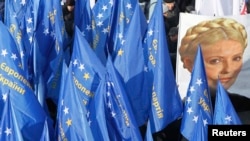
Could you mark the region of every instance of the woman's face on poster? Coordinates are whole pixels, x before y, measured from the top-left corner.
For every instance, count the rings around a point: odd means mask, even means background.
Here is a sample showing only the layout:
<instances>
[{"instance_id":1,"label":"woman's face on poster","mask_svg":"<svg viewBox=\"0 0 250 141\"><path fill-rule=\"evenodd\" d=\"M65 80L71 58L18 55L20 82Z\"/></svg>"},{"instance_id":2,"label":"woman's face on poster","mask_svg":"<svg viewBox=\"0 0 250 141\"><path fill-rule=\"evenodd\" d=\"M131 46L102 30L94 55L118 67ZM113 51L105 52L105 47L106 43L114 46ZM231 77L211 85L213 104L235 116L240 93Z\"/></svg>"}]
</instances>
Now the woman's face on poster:
<instances>
[{"instance_id":1,"label":"woman's face on poster","mask_svg":"<svg viewBox=\"0 0 250 141\"><path fill-rule=\"evenodd\" d=\"M218 79L220 80L224 87L226 89L230 88L234 83L236 80L238 75L241 70L243 62L243 58L244 49L240 43L236 41L232 40L222 40L210 45L202 45L202 50L204 61L207 77L209 87L213 89L216 89Z\"/></svg>"}]
</instances>

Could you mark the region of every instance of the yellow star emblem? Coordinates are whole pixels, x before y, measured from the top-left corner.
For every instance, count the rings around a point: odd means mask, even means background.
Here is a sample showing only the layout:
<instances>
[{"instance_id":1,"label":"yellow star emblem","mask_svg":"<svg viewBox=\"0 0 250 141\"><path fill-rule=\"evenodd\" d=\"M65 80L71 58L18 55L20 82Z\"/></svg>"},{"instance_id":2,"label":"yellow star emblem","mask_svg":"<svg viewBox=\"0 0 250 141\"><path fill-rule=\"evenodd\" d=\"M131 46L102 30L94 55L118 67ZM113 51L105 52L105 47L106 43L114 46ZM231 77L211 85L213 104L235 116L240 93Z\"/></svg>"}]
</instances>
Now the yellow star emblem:
<instances>
[{"instance_id":1,"label":"yellow star emblem","mask_svg":"<svg viewBox=\"0 0 250 141\"><path fill-rule=\"evenodd\" d=\"M83 77L84 77L85 80L88 80L90 78L89 73L85 73Z\"/></svg>"},{"instance_id":2,"label":"yellow star emblem","mask_svg":"<svg viewBox=\"0 0 250 141\"><path fill-rule=\"evenodd\" d=\"M66 122L67 125L70 126L72 125L72 120L70 119L69 118Z\"/></svg>"},{"instance_id":3,"label":"yellow star emblem","mask_svg":"<svg viewBox=\"0 0 250 141\"><path fill-rule=\"evenodd\" d=\"M118 56L122 56L124 52L121 48L120 48L118 52Z\"/></svg>"}]
</instances>

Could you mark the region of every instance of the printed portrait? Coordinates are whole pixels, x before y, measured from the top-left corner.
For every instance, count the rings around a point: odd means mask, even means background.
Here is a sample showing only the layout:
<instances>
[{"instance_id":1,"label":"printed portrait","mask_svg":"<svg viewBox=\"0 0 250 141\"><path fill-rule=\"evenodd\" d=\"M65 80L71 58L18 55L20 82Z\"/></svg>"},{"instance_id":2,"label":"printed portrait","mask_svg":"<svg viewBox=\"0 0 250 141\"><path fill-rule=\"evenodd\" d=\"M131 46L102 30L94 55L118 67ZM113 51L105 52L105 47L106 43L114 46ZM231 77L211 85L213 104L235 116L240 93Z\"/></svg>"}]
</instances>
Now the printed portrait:
<instances>
[{"instance_id":1,"label":"printed portrait","mask_svg":"<svg viewBox=\"0 0 250 141\"><path fill-rule=\"evenodd\" d=\"M190 79L195 56L199 44L201 46L207 77L209 87L211 92L216 89L217 80L220 79L224 87L228 92L237 94L245 96L250 98L250 83L248 82L250 77L250 48L249 44L250 40L250 19L250 15L226 16L207 16L184 13L181 13L180 16L179 28L178 43L177 55L176 74L176 79L180 93L181 97L184 98L187 92Z\"/></svg>"}]
</instances>

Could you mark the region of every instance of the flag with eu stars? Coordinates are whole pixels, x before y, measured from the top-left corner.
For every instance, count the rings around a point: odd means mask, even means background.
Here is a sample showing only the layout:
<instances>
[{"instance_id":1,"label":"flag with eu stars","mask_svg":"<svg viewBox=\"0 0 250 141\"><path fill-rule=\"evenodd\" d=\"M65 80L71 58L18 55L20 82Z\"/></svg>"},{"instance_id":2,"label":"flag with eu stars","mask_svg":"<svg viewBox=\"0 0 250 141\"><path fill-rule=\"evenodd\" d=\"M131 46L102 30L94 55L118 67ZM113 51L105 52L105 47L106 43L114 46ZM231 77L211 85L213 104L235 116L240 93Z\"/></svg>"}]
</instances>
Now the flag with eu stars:
<instances>
[{"instance_id":1,"label":"flag with eu stars","mask_svg":"<svg viewBox=\"0 0 250 141\"><path fill-rule=\"evenodd\" d=\"M69 69L70 68L72 72L72 84L75 92L75 96L81 103L82 108L84 108L88 111L83 115L88 117L87 118L87 125L91 127L90 124L91 124L91 120L89 120L89 111L98 112L101 116L105 115L100 113L104 112L104 110L97 111L93 110L89 110L90 108L90 102L94 101L94 97L96 97L96 92L100 84L101 80L103 80L106 72L105 68L98 58L93 50L89 45L87 41L82 34L80 30L76 26L75 31L73 49L72 56ZM104 134L106 130L105 129L99 130L99 128L94 128L96 129L91 128L92 134L94 139L97 140L109 140L108 133ZM96 119L101 120L105 120L101 123L105 124L106 123L105 119L99 117ZM98 96L98 100L102 99ZM101 104L99 102L95 104ZM101 127L107 127L105 126L107 125L103 126Z\"/></svg>"},{"instance_id":2,"label":"flag with eu stars","mask_svg":"<svg viewBox=\"0 0 250 141\"><path fill-rule=\"evenodd\" d=\"M58 69L56 61L61 59L58 57L62 49L59 49L62 45L59 44L65 40L57 36L63 36L63 28L56 30L53 26L53 22L60 26L63 22L56 20L62 18L61 6L59 1L33 0L23 0L19 1L13 0L6 0L5 3L6 6L5 11L5 22L17 44L21 58L23 68L32 86L33 87L41 105L44 105L44 99L47 87L46 82L50 83L52 79L51 77L51 73ZM58 43L57 45L54 41L55 37ZM47 90L52 93L53 89ZM47 67L52 65L54 67Z\"/></svg>"},{"instance_id":3,"label":"flag with eu stars","mask_svg":"<svg viewBox=\"0 0 250 141\"><path fill-rule=\"evenodd\" d=\"M66 33L64 22L62 17L63 17L62 9L60 3L60 1L56 0L54 1L53 2L53 7L54 11L56 10L55 20L54 22L53 29L55 33L55 37L54 45L51 52L48 54L50 54L48 59L49 63L49 67L46 70L45 77L46 87L46 98L51 98L57 105L58 96L59 98L58 94L60 90L60 81L62 64L62 60L64 60L64 51L68 43L69 38L67 32Z\"/></svg>"},{"instance_id":4,"label":"flag with eu stars","mask_svg":"<svg viewBox=\"0 0 250 141\"><path fill-rule=\"evenodd\" d=\"M163 129L170 123L182 116L183 106L177 86L175 79L174 74L172 67L168 50L168 44L166 39L164 22L162 12L162 2L158 0L155 7L151 18L148 24L148 28L144 38L144 46L143 44L144 49L145 61L146 66L145 67L148 89L151 100L150 106L149 119L148 125L149 123L151 128L152 129L146 128L153 133L157 132Z\"/></svg>"},{"instance_id":5,"label":"flag with eu stars","mask_svg":"<svg viewBox=\"0 0 250 141\"><path fill-rule=\"evenodd\" d=\"M90 45L91 46L92 46L94 37L93 37L95 25L93 18L93 14L90 5L90 0L79 0L75 1L74 18L74 22L76 28L77 26L82 33L82 34Z\"/></svg>"},{"instance_id":6,"label":"flag with eu stars","mask_svg":"<svg viewBox=\"0 0 250 141\"><path fill-rule=\"evenodd\" d=\"M31 53L33 49L33 44L35 40L34 38L35 26L36 21L35 20L36 14L38 13L34 3L33 4L33 0L22 1L6 0L5 3L6 7L5 8L5 24L9 29L9 30L13 37L16 42L21 58L22 63L22 67L27 75L28 79L32 86L33 88L34 77L33 66L32 61L33 63L33 58ZM38 98L42 105L43 105L43 94L42 96L38 96Z\"/></svg>"},{"instance_id":7,"label":"flag with eu stars","mask_svg":"<svg viewBox=\"0 0 250 141\"><path fill-rule=\"evenodd\" d=\"M92 9L93 17L93 21L95 21L91 23L95 24L93 30L94 30L93 35L93 42L91 45L93 49L104 65L106 64L107 56L107 47L106 43L109 35L110 29L110 22L111 16L113 9L113 1L111 0L98 0Z\"/></svg>"},{"instance_id":8,"label":"flag with eu stars","mask_svg":"<svg viewBox=\"0 0 250 141\"><path fill-rule=\"evenodd\" d=\"M77 91L74 82L72 68L72 63L70 64L68 69L67 66L64 62L63 69L63 75L61 81L62 81L62 85L58 104L58 108L56 127L56 139L59 141L69 140L76 141L80 140L83 141L83 140L88 141L94 141L93 138L90 127L89 126L86 115L86 108L80 97L80 95Z\"/></svg>"},{"instance_id":9,"label":"flag with eu stars","mask_svg":"<svg viewBox=\"0 0 250 141\"><path fill-rule=\"evenodd\" d=\"M34 75L33 78L35 94L39 96L41 95L46 98L48 97L52 99L56 103L57 103L60 84L60 74L62 61L64 56L63 54L63 50L67 44L66 42L68 37L65 28L62 16L62 9L59 1L41 0L43 1L34 1L34 6L36 6L38 10L37 10L37 15L35 15L36 20L34 25L35 29L34 36L34 44L31 52L32 56L32 66Z\"/></svg>"},{"instance_id":10,"label":"flag with eu stars","mask_svg":"<svg viewBox=\"0 0 250 141\"><path fill-rule=\"evenodd\" d=\"M22 141L23 139L22 135L17 122L18 122L17 120L14 112L13 109L10 97L8 91L7 93L3 93L2 96L3 97L2 100L4 101L4 105L3 112L1 115L0 122L0 141L13 141L15 140Z\"/></svg>"},{"instance_id":11,"label":"flag with eu stars","mask_svg":"<svg viewBox=\"0 0 250 141\"><path fill-rule=\"evenodd\" d=\"M105 71L105 67L104 66L99 59L82 34L78 27L76 27L75 30L73 48L71 60L72 64L72 71L74 74L73 78L74 80L74 84L77 89L77 90L80 95L81 99L86 105L87 106L88 105L88 101L93 98L95 92L99 84L101 79L104 75Z\"/></svg>"},{"instance_id":12,"label":"flag with eu stars","mask_svg":"<svg viewBox=\"0 0 250 141\"><path fill-rule=\"evenodd\" d=\"M206 141L208 138L208 125L213 123L213 111L211 102L211 98L208 85L207 80L203 58L201 48L199 45L197 52L194 64L191 75L191 79L189 85L187 93L185 100L183 115L180 132L183 136L190 141Z\"/></svg>"},{"instance_id":13,"label":"flag with eu stars","mask_svg":"<svg viewBox=\"0 0 250 141\"><path fill-rule=\"evenodd\" d=\"M132 111L130 103L128 100L127 95L123 86L121 79L117 73L110 58L108 58L106 67L107 69L107 74L105 75L105 79L102 79L93 99L90 103L90 107L88 113L88 119L93 133L97 140L101 140L106 141L106 140L115 141L142 141L141 134Z\"/></svg>"},{"instance_id":14,"label":"flag with eu stars","mask_svg":"<svg viewBox=\"0 0 250 141\"><path fill-rule=\"evenodd\" d=\"M111 16L110 25L110 31L107 43L108 45L109 53L113 54L112 55L112 56L116 56L118 54L119 48L124 42L125 34L126 36L127 30L134 12L135 6L138 2L139 1L131 0L114 0L113 3L113 8ZM116 57L111 57L114 58Z\"/></svg>"},{"instance_id":15,"label":"flag with eu stars","mask_svg":"<svg viewBox=\"0 0 250 141\"><path fill-rule=\"evenodd\" d=\"M240 119L238 116L238 115L235 110L233 105L232 104L227 92L224 88L220 81L221 80L218 80L217 87L217 91L216 95L214 111L213 120L213 124L217 125L220 124L227 125L242 124Z\"/></svg>"},{"instance_id":16,"label":"flag with eu stars","mask_svg":"<svg viewBox=\"0 0 250 141\"><path fill-rule=\"evenodd\" d=\"M124 43L120 46L118 51L116 55L113 55L113 59L114 65L125 84L125 89L134 114L137 122L139 126L145 124L148 118L150 99L147 92L147 88L145 84L144 73L144 57L142 43L142 39L145 33L146 33L147 25L146 19L143 13L142 13L140 5L138 3L135 5L135 9L129 25L128 26L127 33L124 37ZM115 54L115 52L112 53Z\"/></svg>"},{"instance_id":17,"label":"flag with eu stars","mask_svg":"<svg viewBox=\"0 0 250 141\"><path fill-rule=\"evenodd\" d=\"M92 9L90 7L90 1L88 0L84 0L80 1L76 1L75 11L75 17L79 17L74 19L75 24L80 30L88 42L90 46L94 51L97 55L103 65L105 65L107 56L106 45L106 41L109 34L110 29L110 25L109 24L113 5L113 1L111 0L99 0L97 1Z\"/></svg>"},{"instance_id":18,"label":"flag with eu stars","mask_svg":"<svg viewBox=\"0 0 250 141\"><path fill-rule=\"evenodd\" d=\"M34 7L33 6L33 0L20 1L12 0L5 0L5 18L4 23L8 28L15 41L17 44L22 63L22 67L25 71L27 76L30 79L32 79L31 72L29 64L30 55L30 51L32 46L34 29L34 15L33 11L35 11Z\"/></svg>"},{"instance_id":19,"label":"flag with eu stars","mask_svg":"<svg viewBox=\"0 0 250 141\"><path fill-rule=\"evenodd\" d=\"M0 89L2 93L9 92L13 107L16 117L18 125L22 134L23 138L27 140L39 140L43 129L45 119L48 117L43 108L42 108L35 95L31 85L25 75L25 73L21 66L21 57L18 52L18 48L12 36L6 26L0 21L0 32L1 30L0 39L0 63L1 67L0 72L1 73L0 78ZM2 109L4 103L0 102L0 114L2 114ZM50 123L49 130L50 128L53 134L53 128Z\"/></svg>"}]
</instances>

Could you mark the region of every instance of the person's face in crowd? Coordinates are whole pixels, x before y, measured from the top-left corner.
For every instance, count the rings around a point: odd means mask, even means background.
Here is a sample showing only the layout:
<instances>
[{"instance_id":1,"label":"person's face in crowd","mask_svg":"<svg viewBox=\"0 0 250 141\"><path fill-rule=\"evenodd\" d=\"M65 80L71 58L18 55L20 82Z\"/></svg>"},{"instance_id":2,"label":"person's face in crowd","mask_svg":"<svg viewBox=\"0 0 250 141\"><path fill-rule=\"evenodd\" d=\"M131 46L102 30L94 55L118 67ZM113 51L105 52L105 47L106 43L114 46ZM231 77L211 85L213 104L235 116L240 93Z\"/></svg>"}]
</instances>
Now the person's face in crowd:
<instances>
[{"instance_id":1,"label":"person's face in crowd","mask_svg":"<svg viewBox=\"0 0 250 141\"><path fill-rule=\"evenodd\" d=\"M67 5L67 7L68 11L72 12L74 10L74 6L72 5Z\"/></svg>"},{"instance_id":2,"label":"person's face in crowd","mask_svg":"<svg viewBox=\"0 0 250 141\"><path fill-rule=\"evenodd\" d=\"M178 38L178 34L174 34L176 35L171 35L169 36L171 41L173 42L177 42Z\"/></svg>"},{"instance_id":3,"label":"person's face in crowd","mask_svg":"<svg viewBox=\"0 0 250 141\"><path fill-rule=\"evenodd\" d=\"M173 10L175 3L176 2L173 2L169 3L164 3L168 10Z\"/></svg>"},{"instance_id":4,"label":"person's face in crowd","mask_svg":"<svg viewBox=\"0 0 250 141\"><path fill-rule=\"evenodd\" d=\"M226 89L230 88L234 83L241 69L243 64L243 59L242 61L244 49L243 48L239 42L232 40L222 40L210 45L204 45L202 46L202 50L204 61L207 76L208 84L212 89L216 89L217 83L218 78Z\"/></svg>"}]
</instances>

